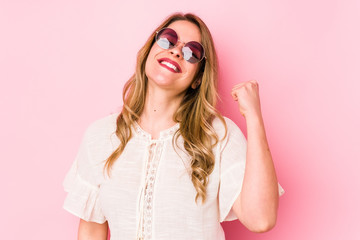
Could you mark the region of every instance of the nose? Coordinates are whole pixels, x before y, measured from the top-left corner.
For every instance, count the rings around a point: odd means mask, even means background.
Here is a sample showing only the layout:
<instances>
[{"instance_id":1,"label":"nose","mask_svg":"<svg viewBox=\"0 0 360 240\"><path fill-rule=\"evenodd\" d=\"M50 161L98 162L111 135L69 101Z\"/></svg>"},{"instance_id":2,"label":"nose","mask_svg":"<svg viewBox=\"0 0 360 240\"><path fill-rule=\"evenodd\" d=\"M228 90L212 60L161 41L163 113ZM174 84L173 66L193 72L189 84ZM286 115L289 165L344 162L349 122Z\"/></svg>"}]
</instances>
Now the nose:
<instances>
[{"instance_id":1,"label":"nose","mask_svg":"<svg viewBox=\"0 0 360 240\"><path fill-rule=\"evenodd\" d=\"M179 58L183 57L182 56L182 50L184 43L183 43L179 41L178 42L174 47L170 49L170 53L173 55L174 55Z\"/></svg>"}]
</instances>

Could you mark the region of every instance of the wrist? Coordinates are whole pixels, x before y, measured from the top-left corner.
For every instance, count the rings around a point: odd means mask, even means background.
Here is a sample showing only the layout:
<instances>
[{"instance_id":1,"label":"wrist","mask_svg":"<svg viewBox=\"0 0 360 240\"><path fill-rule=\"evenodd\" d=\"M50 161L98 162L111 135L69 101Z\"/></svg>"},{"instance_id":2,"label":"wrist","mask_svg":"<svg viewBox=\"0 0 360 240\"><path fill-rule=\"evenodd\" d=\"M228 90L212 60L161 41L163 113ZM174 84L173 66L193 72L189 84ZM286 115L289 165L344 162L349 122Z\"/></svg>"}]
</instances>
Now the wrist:
<instances>
[{"instance_id":1,"label":"wrist","mask_svg":"<svg viewBox=\"0 0 360 240\"><path fill-rule=\"evenodd\" d=\"M250 112L246 112L244 115L245 118L248 122L248 120L252 121L256 121L261 122L263 121L262 115L260 111L248 111Z\"/></svg>"}]
</instances>

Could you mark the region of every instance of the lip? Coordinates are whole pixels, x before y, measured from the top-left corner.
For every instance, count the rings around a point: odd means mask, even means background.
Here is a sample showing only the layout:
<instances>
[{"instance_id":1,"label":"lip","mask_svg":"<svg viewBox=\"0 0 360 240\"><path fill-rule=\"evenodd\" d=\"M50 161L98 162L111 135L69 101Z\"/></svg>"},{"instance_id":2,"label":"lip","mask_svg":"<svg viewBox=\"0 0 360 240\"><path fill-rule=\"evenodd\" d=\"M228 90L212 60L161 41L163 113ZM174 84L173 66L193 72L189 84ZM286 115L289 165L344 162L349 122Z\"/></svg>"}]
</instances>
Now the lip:
<instances>
[{"instance_id":1,"label":"lip","mask_svg":"<svg viewBox=\"0 0 360 240\"><path fill-rule=\"evenodd\" d=\"M181 73L182 71L178 63L169 59L170 58L161 58L157 60L161 66L175 73ZM170 63L176 67L178 71L176 71L173 69L165 65L161 64L162 61L165 61Z\"/></svg>"}]
</instances>

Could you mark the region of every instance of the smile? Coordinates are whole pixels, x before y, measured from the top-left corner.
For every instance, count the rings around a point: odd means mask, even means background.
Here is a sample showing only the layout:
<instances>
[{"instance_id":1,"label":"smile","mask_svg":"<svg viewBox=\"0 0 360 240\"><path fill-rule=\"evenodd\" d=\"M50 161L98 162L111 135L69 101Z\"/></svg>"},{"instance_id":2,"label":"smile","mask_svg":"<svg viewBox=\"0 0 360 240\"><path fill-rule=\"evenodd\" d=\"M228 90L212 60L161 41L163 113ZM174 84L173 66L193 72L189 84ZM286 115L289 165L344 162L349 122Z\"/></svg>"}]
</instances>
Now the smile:
<instances>
[{"instance_id":1,"label":"smile","mask_svg":"<svg viewBox=\"0 0 360 240\"><path fill-rule=\"evenodd\" d=\"M180 66L175 62L167 58L162 58L157 61L164 67L171 71L176 73L180 73L182 72Z\"/></svg>"}]
</instances>

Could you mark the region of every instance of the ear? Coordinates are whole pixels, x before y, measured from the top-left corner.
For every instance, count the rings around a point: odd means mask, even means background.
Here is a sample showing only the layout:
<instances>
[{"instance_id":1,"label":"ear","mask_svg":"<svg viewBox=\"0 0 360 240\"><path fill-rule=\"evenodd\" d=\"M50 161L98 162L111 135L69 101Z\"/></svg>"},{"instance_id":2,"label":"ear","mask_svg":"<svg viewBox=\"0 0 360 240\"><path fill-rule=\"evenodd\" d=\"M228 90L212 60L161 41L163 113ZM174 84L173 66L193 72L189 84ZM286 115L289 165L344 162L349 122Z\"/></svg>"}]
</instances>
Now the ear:
<instances>
[{"instance_id":1,"label":"ear","mask_svg":"<svg viewBox=\"0 0 360 240\"><path fill-rule=\"evenodd\" d=\"M191 86L194 90L195 89L201 84L201 78L198 79L191 84Z\"/></svg>"}]
</instances>

